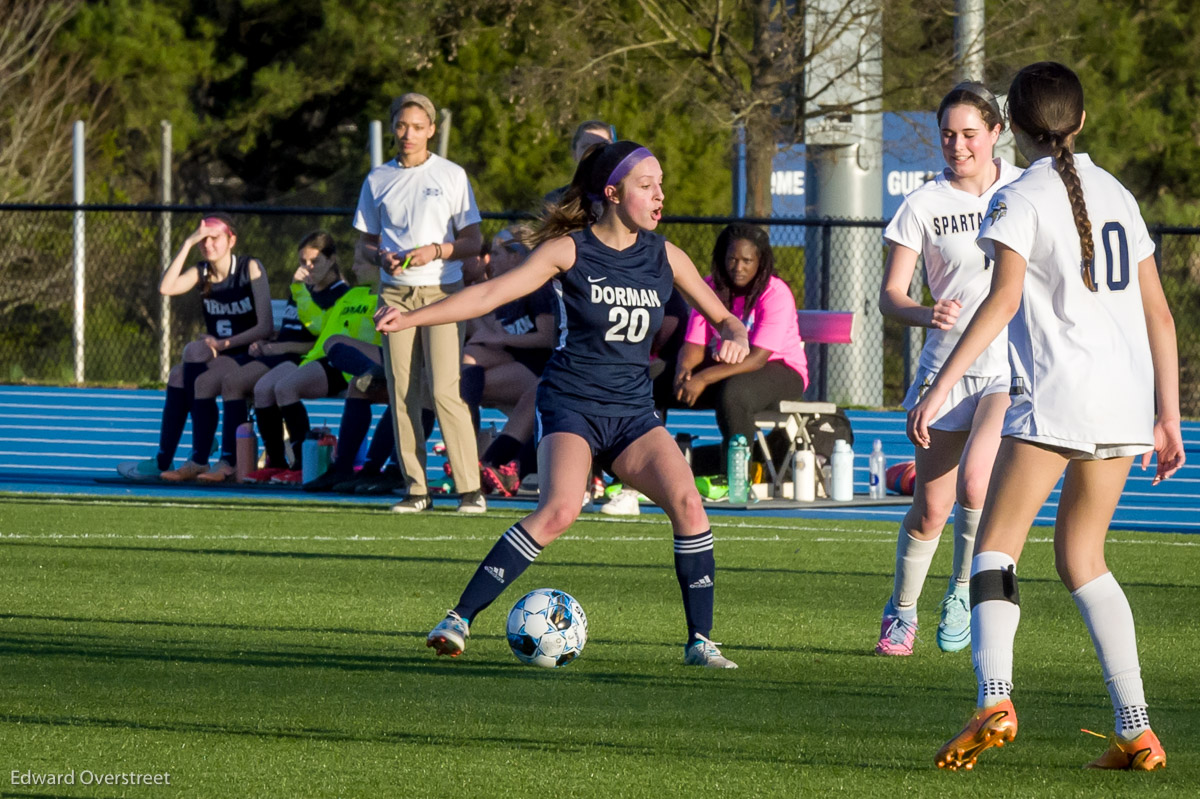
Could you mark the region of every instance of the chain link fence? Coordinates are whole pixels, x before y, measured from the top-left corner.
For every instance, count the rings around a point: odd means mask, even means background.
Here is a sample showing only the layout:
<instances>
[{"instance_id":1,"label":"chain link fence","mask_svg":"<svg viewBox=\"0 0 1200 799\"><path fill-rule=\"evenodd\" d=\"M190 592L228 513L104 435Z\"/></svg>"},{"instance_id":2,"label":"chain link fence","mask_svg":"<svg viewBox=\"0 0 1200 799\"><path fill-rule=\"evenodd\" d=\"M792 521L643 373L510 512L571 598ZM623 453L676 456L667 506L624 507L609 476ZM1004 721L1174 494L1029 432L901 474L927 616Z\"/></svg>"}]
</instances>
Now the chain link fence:
<instances>
[{"instance_id":1,"label":"chain link fence","mask_svg":"<svg viewBox=\"0 0 1200 799\"><path fill-rule=\"evenodd\" d=\"M156 291L161 272L209 207L85 206L84 211L82 337L76 338L75 206L0 206L0 382L76 383L80 365L83 383L96 384L151 385L162 382L167 369L179 359L183 346L204 331L199 304L192 294L166 299ZM859 336L854 344L808 345L811 383L809 397L853 405L894 407L900 403L913 376L924 332L884 320L876 305L886 251L881 236L884 222L831 220L747 220L769 225L778 275L790 284L800 308L857 311ZM296 245L308 232L325 228L337 238L343 263L348 266L358 234L350 226L352 208L230 208L238 229L237 252L259 257L267 271L273 297L285 299L296 264ZM1178 328L1183 414L1200 417L1200 229L1155 228L1160 270ZM692 257L702 274L708 274L716 235L732 218L667 217L658 230ZM484 238L527 216L520 214L484 214ZM910 293L915 299L929 301L919 270Z\"/></svg>"}]
</instances>

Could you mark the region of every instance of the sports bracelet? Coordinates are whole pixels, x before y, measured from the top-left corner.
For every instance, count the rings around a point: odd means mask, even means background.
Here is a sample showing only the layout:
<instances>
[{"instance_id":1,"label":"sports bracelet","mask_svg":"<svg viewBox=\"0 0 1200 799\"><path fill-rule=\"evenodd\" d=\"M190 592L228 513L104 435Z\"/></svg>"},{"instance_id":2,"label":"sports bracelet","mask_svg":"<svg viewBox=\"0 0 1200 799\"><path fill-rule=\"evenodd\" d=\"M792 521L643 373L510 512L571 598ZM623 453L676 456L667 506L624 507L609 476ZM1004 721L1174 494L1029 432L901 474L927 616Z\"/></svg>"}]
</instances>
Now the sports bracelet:
<instances>
[{"instance_id":1,"label":"sports bracelet","mask_svg":"<svg viewBox=\"0 0 1200 799\"><path fill-rule=\"evenodd\" d=\"M436 257L439 261L443 258L442 245L439 243L434 243L436 251Z\"/></svg>"}]
</instances>

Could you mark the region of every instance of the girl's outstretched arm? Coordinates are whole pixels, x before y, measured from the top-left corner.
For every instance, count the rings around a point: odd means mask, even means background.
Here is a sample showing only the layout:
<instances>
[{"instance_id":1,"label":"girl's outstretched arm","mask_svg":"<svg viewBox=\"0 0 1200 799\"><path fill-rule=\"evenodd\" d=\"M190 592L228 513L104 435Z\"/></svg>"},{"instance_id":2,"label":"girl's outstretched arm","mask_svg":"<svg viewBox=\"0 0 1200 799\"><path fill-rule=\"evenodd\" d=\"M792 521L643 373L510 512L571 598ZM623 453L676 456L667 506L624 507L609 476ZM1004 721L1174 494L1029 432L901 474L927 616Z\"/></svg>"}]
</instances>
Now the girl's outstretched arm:
<instances>
[{"instance_id":1,"label":"girl's outstretched arm","mask_svg":"<svg viewBox=\"0 0 1200 799\"><path fill-rule=\"evenodd\" d=\"M564 236L546 242L537 248L518 266L498 277L469 286L444 299L421 308L408 311L390 307L381 308L375 315L376 329L382 333L398 332L416 326L430 326L463 321L483 316L506 303L531 293L574 264L575 256L574 242L570 237Z\"/></svg>"},{"instance_id":2,"label":"girl's outstretched arm","mask_svg":"<svg viewBox=\"0 0 1200 799\"><path fill-rule=\"evenodd\" d=\"M741 363L749 353L748 335L743 323L727 309L701 276L689 256L676 246L667 241L666 248L669 262L673 270L675 285L683 294L687 302L720 332L723 341L715 356L718 361L729 363Z\"/></svg>"}]
</instances>

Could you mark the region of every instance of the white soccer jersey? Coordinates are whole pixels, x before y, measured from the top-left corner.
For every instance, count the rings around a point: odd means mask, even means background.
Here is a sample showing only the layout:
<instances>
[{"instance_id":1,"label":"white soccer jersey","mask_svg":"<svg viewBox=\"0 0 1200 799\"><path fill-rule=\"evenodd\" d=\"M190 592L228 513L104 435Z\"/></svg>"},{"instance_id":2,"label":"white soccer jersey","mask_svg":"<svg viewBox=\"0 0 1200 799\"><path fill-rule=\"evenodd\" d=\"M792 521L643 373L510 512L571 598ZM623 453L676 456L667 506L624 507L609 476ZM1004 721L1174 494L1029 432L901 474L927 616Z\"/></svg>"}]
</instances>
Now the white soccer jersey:
<instances>
[{"instance_id":1,"label":"white soccer jersey","mask_svg":"<svg viewBox=\"0 0 1200 799\"><path fill-rule=\"evenodd\" d=\"M995 192L1018 177L1022 170L1004 160L997 158L998 178L982 197L954 188L944 172L906 196L899 210L883 234L887 241L906 247L923 255L927 284L934 299L958 299L963 306L954 328L948 330L928 329L919 362L921 369L931 373L939 371L963 333L981 302L989 293L991 281L990 263L985 260L975 242L983 216ZM965 374L976 376L1007 375L1009 366L1003 332L980 356Z\"/></svg>"},{"instance_id":2,"label":"white soccer jersey","mask_svg":"<svg viewBox=\"0 0 1200 799\"><path fill-rule=\"evenodd\" d=\"M431 152L426 162L414 167L403 167L394 159L371 169L362 185L353 224L358 231L381 236L380 247L393 252L400 252L427 245L455 240L455 232L481 221L470 183L462 167ZM393 276L381 268L381 282L385 285L426 286L453 283L462 279L462 262L436 260L418 267L409 267Z\"/></svg>"},{"instance_id":3,"label":"white soccer jersey","mask_svg":"<svg viewBox=\"0 0 1200 799\"><path fill-rule=\"evenodd\" d=\"M1071 449L1091 451L1098 445L1144 445L1147 451L1153 444L1154 378L1137 265L1155 251L1135 199L1113 176L1093 164L1086 154L1075 154L1075 163L1082 185L1095 248L1093 272L1097 291L1088 291L1081 277L1079 240L1064 183L1048 157L1036 161L1018 179L995 195L979 236L979 247L991 259L998 241L1025 258L1028 264L1020 308L1007 329L1014 388L1003 434Z\"/></svg>"}]
</instances>

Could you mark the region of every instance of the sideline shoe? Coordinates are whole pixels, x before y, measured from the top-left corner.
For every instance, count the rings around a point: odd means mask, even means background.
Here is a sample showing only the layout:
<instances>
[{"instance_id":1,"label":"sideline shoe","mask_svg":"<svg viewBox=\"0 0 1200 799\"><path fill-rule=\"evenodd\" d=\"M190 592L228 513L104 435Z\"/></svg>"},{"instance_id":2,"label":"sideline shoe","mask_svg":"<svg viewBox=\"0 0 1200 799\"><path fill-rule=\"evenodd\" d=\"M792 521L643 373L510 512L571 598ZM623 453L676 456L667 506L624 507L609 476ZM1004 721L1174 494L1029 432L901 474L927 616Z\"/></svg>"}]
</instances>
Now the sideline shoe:
<instances>
[{"instance_id":1,"label":"sideline shoe","mask_svg":"<svg viewBox=\"0 0 1200 799\"><path fill-rule=\"evenodd\" d=\"M209 467L189 460L177 469L162 472L160 476L162 480L173 482L181 482L193 480L209 471Z\"/></svg>"},{"instance_id":2,"label":"sideline shoe","mask_svg":"<svg viewBox=\"0 0 1200 799\"><path fill-rule=\"evenodd\" d=\"M495 493L503 497L512 497L520 487L520 480L515 460L499 466L481 465L480 470L483 485L489 493Z\"/></svg>"},{"instance_id":3,"label":"sideline shoe","mask_svg":"<svg viewBox=\"0 0 1200 799\"><path fill-rule=\"evenodd\" d=\"M640 508L638 500L638 491L631 489L623 489L600 507L600 513L608 515L620 515L635 516L640 514Z\"/></svg>"},{"instance_id":4,"label":"sideline shoe","mask_svg":"<svg viewBox=\"0 0 1200 799\"><path fill-rule=\"evenodd\" d=\"M118 464L117 471L123 478L134 481L148 481L160 479L162 472L158 467L155 457L142 461L129 461Z\"/></svg>"},{"instance_id":5,"label":"sideline shoe","mask_svg":"<svg viewBox=\"0 0 1200 799\"><path fill-rule=\"evenodd\" d=\"M463 513L480 514L486 512L486 500L482 490L475 490L462 495L456 512Z\"/></svg>"},{"instance_id":6,"label":"sideline shoe","mask_svg":"<svg viewBox=\"0 0 1200 799\"><path fill-rule=\"evenodd\" d=\"M381 472L360 478L354 489L354 494L379 495L397 493L404 493L406 482L400 469L394 466L389 466Z\"/></svg>"},{"instance_id":7,"label":"sideline shoe","mask_svg":"<svg viewBox=\"0 0 1200 799\"><path fill-rule=\"evenodd\" d=\"M269 480L269 484L280 485L294 485L298 486L302 484L303 477L303 473L301 469L292 469L288 470L282 470L274 475Z\"/></svg>"},{"instance_id":8,"label":"sideline shoe","mask_svg":"<svg viewBox=\"0 0 1200 799\"><path fill-rule=\"evenodd\" d=\"M203 483L220 483L228 480L232 480L236 472L233 466L224 460L220 460L213 468L206 472L197 476L196 481Z\"/></svg>"},{"instance_id":9,"label":"sideline shoe","mask_svg":"<svg viewBox=\"0 0 1200 799\"><path fill-rule=\"evenodd\" d=\"M248 472L242 482L251 483L269 483L274 476L281 474L287 470L283 468L271 467L270 466Z\"/></svg>"},{"instance_id":10,"label":"sideline shoe","mask_svg":"<svg viewBox=\"0 0 1200 799\"><path fill-rule=\"evenodd\" d=\"M426 645L435 649L437 655L448 655L453 658L461 654L465 647L465 641L469 636L469 623L451 609L445 618L431 631L427 637Z\"/></svg>"},{"instance_id":11,"label":"sideline shoe","mask_svg":"<svg viewBox=\"0 0 1200 799\"><path fill-rule=\"evenodd\" d=\"M1099 758L1087 764L1086 768L1095 769L1120 770L1144 770L1148 771L1164 768L1166 764L1165 752L1155 733L1148 728L1132 740L1126 740L1112 732L1108 738L1110 744L1108 750Z\"/></svg>"},{"instance_id":12,"label":"sideline shoe","mask_svg":"<svg viewBox=\"0 0 1200 799\"><path fill-rule=\"evenodd\" d=\"M431 497L427 494L410 494L407 498L395 504L391 507L391 511L397 513L417 513L425 511L433 507Z\"/></svg>"},{"instance_id":13,"label":"sideline shoe","mask_svg":"<svg viewBox=\"0 0 1200 799\"><path fill-rule=\"evenodd\" d=\"M882 619L880 637L874 650L877 655L898 656L910 656L913 652L918 625L916 617L910 620L903 618L894 608L890 598L885 607Z\"/></svg>"},{"instance_id":14,"label":"sideline shoe","mask_svg":"<svg viewBox=\"0 0 1200 799\"><path fill-rule=\"evenodd\" d=\"M1011 701L1006 699L990 707L977 709L964 728L938 751L935 761L938 768L954 770L971 770L975 766L978 755L989 748L1001 746L1014 740L1018 729L1017 717Z\"/></svg>"},{"instance_id":15,"label":"sideline shoe","mask_svg":"<svg viewBox=\"0 0 1200 799\"><path fill-rule=\"evenodd\" d=\"M695 640L685 647L685 665L700 666L711 668L730 669L738 668L737 664L723 656L718 648L720 644L713 642L702 636L697 635Z\"/></svg>"},{"instance_id":16,"label":"sideline shoe","mask_svg":"<svg viewBox=\"0 0 1200 799\"><path fill-rule=\"evenodd\" d=\"M945 652L957 652L969 646L971 639L969 594L966 587L956 587L946 594L940 605L940 619L936 638L938 647Z\"/></svg>"},{"instance_id":17,"label":"sideline shoe","mask_svg":"<svg viewBox=\"0 0 1200 799\"><path fill-rule=\"evenodd\" d=\"M306 492L325 492L332 491L338 485L351 479L353 475L345 472L335 471L332 467L329 470L310 481L302 485L302 490Z\"/></svg>"}]
</instances>

